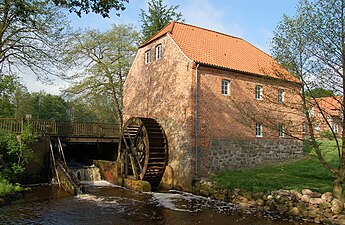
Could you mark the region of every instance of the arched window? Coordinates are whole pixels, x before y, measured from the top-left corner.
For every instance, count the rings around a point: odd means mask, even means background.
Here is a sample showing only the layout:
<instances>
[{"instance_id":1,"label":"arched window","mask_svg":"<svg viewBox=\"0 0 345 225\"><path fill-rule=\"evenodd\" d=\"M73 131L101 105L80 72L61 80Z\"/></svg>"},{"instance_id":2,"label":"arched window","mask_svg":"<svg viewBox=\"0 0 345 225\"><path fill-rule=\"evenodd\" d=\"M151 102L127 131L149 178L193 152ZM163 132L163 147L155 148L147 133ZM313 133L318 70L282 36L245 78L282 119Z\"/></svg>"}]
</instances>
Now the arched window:
<instances>
[{"instance_id":1,"label":"arched window","mask_svg":"<svg viewBox=\"0 0 345 225\"><path fill-rule=\"evenodd\" d=\"M230 81L226 80L222 80L222 85L221 89L222 91L222 95L228 96L230 93Z\"/></svg>"}]
</instances>

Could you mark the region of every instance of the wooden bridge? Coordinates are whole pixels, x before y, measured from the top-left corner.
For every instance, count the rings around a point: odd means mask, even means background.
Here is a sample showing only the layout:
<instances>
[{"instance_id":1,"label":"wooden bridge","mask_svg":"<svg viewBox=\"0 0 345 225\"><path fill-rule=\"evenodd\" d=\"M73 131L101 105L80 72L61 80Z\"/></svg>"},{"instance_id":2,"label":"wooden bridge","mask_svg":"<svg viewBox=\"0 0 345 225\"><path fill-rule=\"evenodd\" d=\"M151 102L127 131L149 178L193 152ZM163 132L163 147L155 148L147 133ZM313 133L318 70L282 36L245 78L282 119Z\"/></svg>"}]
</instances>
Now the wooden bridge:
<instances>
[{"instance_id":1,"label":"wooden bridge","mask_svg":"<svg viewBox=\"0 0 345 225\"><path fill-rule=\"evenodd\" d=\"M0 118L0 129L8 131L19 134L23 132L26 125L31 125L33 132L39 135L48 135L52 137L59 137L64 138L65 141L70 142L96 142L102 140L102 142L117 142L119 137L119 133L116 124L96 123L81 123L61 121L37 120L30 119L30 120L11 118Z\"/></svg>"}]
</instances>

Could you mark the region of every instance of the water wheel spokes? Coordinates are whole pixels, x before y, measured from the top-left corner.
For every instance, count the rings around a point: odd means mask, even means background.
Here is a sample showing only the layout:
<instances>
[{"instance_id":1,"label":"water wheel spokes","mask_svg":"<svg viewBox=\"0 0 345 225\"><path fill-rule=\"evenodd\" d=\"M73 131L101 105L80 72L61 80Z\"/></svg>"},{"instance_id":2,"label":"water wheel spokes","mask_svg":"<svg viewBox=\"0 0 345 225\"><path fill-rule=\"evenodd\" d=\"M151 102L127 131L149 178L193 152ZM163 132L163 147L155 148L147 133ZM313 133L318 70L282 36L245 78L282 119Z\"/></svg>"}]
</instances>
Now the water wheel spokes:
<instances>
[{"instance_id":1,"label":"water wheel spokes","mask_svg":"<svg viewBox=\"0 0 345 225\"><path fill-rule=\"evenodd\" d=\"M122 173L124 176L133 177L139 180L145 180L151 183L151 187L158 187L166 166L167 158L167 142L166 137L162 128L156 120L149 118L131 118L126 123L122 131L122 136L119 148L120 159L122 162Z\"/></svg>"}]
</instances>

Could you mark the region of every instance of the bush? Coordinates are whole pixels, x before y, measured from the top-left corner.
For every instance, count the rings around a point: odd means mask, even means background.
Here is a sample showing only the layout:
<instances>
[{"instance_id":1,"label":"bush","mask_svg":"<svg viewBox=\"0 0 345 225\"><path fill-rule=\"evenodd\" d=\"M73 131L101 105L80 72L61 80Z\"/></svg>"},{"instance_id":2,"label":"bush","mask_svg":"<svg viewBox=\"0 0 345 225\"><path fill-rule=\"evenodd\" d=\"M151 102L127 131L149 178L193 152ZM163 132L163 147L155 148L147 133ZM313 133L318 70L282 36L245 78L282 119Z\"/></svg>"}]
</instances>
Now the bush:
<instances>
[{"instance_id":1,"label":"bush","mask_svg":"<svg viewBox=\"0 0 345 225\"><path fill-rule=\"evenodd\" d=\"M14 185L9 182L0 175L0 197L14 193L22 190L22 188L17 184Z\"/></svg>"},{"instance_id":2,"label":"bush","mask_svg":"<svg viewBox=\"0 0 345 225\"><path fill-rule=\"evenodd\" d=\"M13 183L18 182L21 176L24 172L28 163L28 161L32 155L32 151L29 145L35 142L35 138L31 131L32 130L30 126L26 126L20 136L13 133L8 132L4 130L0 131L0 166L1 174L2 178L8 181Z\"/></svg>"},{"instance_id":3,"label":"bush","mask_svg":"<svg viewBox=\"0 0 345 225\"><path fill-rule=\"evenodd\" d=\"M325 138L330 140L334 140L334 137L331 131L327 130L322 131L320 132L320 136L321 138Z\"/></svg>"}]
</instances>

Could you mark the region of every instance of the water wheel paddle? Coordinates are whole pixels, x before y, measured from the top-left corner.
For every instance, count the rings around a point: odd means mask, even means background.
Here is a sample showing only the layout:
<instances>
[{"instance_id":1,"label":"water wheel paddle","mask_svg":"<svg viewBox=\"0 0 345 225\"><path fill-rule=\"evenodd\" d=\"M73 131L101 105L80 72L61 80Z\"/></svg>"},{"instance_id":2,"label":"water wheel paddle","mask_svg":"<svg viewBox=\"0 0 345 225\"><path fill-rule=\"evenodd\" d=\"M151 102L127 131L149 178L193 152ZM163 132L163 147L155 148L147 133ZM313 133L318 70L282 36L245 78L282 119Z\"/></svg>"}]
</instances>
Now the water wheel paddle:
<instances>
[{"instance_id":1,"label":"water wheel paddle","mask_svg":"<svg viewBox=\"0 0 345 225\"><path fill-rule=\"evenodd\" d=\"M149 118L139 118L135 117L128 120L124 126L121 133L121 140L119 144L119 158L121 161L121 173L127 177L147 181L151 184L152 189L156 189L159 185L164 172L167 161L167 152L168 154L167 140L164 132L161 126L155 119Z\"/></svg>"}]
</instances>

